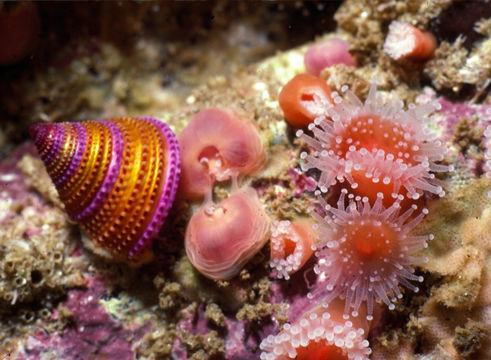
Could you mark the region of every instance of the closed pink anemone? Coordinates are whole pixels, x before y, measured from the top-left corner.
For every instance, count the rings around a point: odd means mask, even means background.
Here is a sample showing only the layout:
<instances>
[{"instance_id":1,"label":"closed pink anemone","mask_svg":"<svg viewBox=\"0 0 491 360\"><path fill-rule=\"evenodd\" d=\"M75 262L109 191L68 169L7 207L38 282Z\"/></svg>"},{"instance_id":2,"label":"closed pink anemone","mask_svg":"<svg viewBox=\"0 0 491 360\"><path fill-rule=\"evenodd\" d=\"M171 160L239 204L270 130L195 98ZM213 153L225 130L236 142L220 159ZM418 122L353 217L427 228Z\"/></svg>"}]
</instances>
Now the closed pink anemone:
<instances>
[{"instance_id":1,"label":"closed pink anemone","mask_svg":"<svg viewBox=\"0 0 491 360\"><path fill-rule=\"evenodd\" d=\"M315 76L319 76L324 69L337 64L343 64L349 66L356 66L356 62L349 52L349 44L341 38L330 38L311 46L304 55L304 62L307 72L308 73Z\"/></svg>"},{"instance_id":2,"label":"closed pink anemone","mask_svg":"<svg viewBox=\"0 0 491 360\"><path fill-rule=\"evenodd\" d=\"M187 126L179 136L179 143L183 153L180 192L182 197L194 200L200 199L211 190L215 181L219 182L228 180L239 175L254 173L264 164L266 157L262 143L255 125L249 121L240 117L233 110L222 108L209 108L196 113Z\"/></svg>"},{"instance_id":3,"label":"closed pink anemone","mask_svg":"<svg viewBox=\"0 0 491 360\"><path fill-rule=\"evenodd\" d=\"M282 221L275 221L272 226L271 231L271 257L270 266L276 273L276 277L288 280L292 274L299 270L309 259L313 253L312 246L317 239L317 235L313 228L314 222L307 219L299 219L291 222L286 220Z\"/></svg>"},{"instance_id":4,"label":"closed pink anemone","mask_svg":"<svg viewBox=\"0 0 491 360\"><path fill-rule=\"evenodd\" d=\"M263 247L269 236L270 221L263 209L255 190L251 188L243 188L232 193L228 198L217 204L210 202L206 203L199 211L192 216L187 228L185 238L185 246L187 255L192 264L206 277L216 280L226 280L235 276L250 259Z\"/></svg>"}]
</instances>

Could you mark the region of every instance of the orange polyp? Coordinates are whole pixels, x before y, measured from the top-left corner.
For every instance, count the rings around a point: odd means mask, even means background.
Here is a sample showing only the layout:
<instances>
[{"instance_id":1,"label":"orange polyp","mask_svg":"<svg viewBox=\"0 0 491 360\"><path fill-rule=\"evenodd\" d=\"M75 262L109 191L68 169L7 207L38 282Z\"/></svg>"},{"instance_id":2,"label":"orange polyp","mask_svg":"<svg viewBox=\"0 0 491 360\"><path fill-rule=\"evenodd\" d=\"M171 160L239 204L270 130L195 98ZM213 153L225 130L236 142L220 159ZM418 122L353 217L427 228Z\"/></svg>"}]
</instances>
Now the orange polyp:
<instances>
[{"instance_id":1,"label":"orange polyp","mask_svg":"<svg viewBox=\"0 0 491 360\"><path fill-rule=\"evenodd\" d=\"M436 39L431 33L422 31L408 23L396 21L393 21L389 27L389 31L384 44L384 50L389 56L395 60L409 59L418 60L427 60L432 56L436 48Z\"/></svg>"},{"instance_id":2,"label":"orange polyp","mask_svg":"<svg viewBox=\"0 0 491 360\"><path fill-rule=\"evenodd\" d=\"M334 150L336 154L344 156L348 153L350 146L354 146L357 150L364 148L371 152L375 149L378 150L384 150L386 154L393 154L396 159L399 158L404 159L404 162L411 165L415 164L413 158L417 151L412 147L417 144L406 140L404 137L407 131L401 124L396 124L389 119L384 119L370 114L370 116L360 116L350 120L350 126L346 128L344 132L341 136L345 139L353 139L350 143L346 141L339 144L334 144Z\"/></svg>"},{"instance_id":3,"label":"orange polyp","mask_svg":"<svg viewBox=\"0 0 491 360\"><path fill-rule=\"evenodd\" d=\"M270 266L277 271L277 277L282 278L289 279L289 276L299 270L309 259L313 253L312 246L317 239L316 234L313 228L314 223L311 220L303 219L291 221L276 221L273 225L271 231L271 259Z\"/></svg>"},{"instance_id":4,"label":"orange polyp","mask_svg":"<svg viewBox=\"0 0 491 360\"><path fill-rule=\"evenodd\" d=\"M284 241L284 253L285 257L289 256L289 255L293 254L294 251L296 247L296 243L290 239L289 238L285 238Z\"/></svg>"},{"instance_id":5,"label":"orange polyp","mask_svg":"<svg viewBox=\"0 0 491 360\"><path fill-rule=\"evenodd\" d=\"M374 203L377 198L377 194L382 193L383 197L382 202L385 207L389 207L394 202L395 198L393 194L393 183L384 184L381 178L378 182L374 182L373 179L367 179L364 171L357 171L353 170L351 174L358 187L350 189L350 192L354 195L364 196L368 197L370 203ZM404 188L400 188L397 195L404 195L404 197L400 202L401 208L404 210L409 209L414 203L419 207L423 206L424 202L422 197L415 200L405 195Z\"/></svg>"},{"instance_id":6,"label":"orange polyp","mask_svg":"<svg viewBox=\"0 0 491 360\"><path fill-rule=\"evenodd\" d=\"M379 256L387 256L392 247L392 243L395 237L392 230L383 225L377 225L370 221L368 223L362 224L354 224L351 226L355 229L349 234L348 242L352 242L358 255L365 258L369 258Z\"/></svg>"},{"instance_id":7,"label":"orange polyp","mask_svg":"<svg viewBox=\"0 0 491 360\"><path fill-rule=\"evenodd\" d=\"M297 360L348 360L347 355L343 354L341 350L337 347L333 345L327 345L325 341L317 342L311 343L306 347L301 347L297 348Z\"/></svg>"},{"instance_id":8,"label":"orange polyp","mask_svg":"<svg viewBox=\"0 0 491 360\"><path fill-rule=\"evenodd\" d=\"M414 50L408 57L419 59L425 59L430 58L433 54L435 50L436 46L436 41L434 37L431 33L427 32L423 32L416 28L414 28L414 35L417 39L418 46Z\"/></svg>"},{"instance_id":9,"label":"orange polyp","mask_svg":"<svg viewBox=\"0 0 491 360\"><path fill-rule=\"evenodd\" d=\"M320 304L302 314L294 322L285 324L282 331L276 336L271 335L264 339L260 345L263 352L260 356L260 360L285 360L289 359L306 360L368 360L368 356L371 352L366 336L368 331L368 322L364 320L365 310L361 308L361 312L357 318L344 314L344 307L342 301L335 300L327 306Z\"/></svg>"},{"instance_id":10,"label":"orange polyp","mask_svg":"<svg viewBox=\"0 0 491 360\"><path fill-rule=\"evenodd\" d=\"M331 102L331 90L324 80L315 76L307 74L299 74L290 80L282 89L278 99L280 107L284 114L285 120L291 125L295 127L305 127L313 121L323 110L325 105ZM309 102L313 106L307 106ZM316 107L319 111L315 111Z\"/></svg>"}]
</instances>

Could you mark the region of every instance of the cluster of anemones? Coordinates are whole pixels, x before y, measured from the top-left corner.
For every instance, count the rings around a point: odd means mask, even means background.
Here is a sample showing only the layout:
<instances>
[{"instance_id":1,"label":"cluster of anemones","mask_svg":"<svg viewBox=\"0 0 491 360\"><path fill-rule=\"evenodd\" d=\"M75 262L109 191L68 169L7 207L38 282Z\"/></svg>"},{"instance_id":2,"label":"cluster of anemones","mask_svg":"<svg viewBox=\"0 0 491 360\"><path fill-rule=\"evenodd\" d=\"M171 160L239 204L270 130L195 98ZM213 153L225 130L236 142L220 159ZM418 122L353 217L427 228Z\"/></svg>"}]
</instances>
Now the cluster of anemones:
<instances>
[{"instance_id":1,"label":"cluster of anemones","mask_svg":"<svg viewBox=\"0 0 491 360\"><path fill-rule=\"evenodd\" d=\"M414 255L427 246L427 241L432 239L433 235L415 235L411 233L429 211L424 206L424 194L444 196L442 184L433 173L451 171L453 167L439 164L447 150L430 130L431 113L441 107L436 101L422 105L411 104L405 111L401 100L386 102L373 83L364 103L344 85L341 90L344 96L332 91L322 79L312 75L298 75L285 85L280 94L279 102L287 121L297 128L308 127L297 131L297 136L305 141L310 151L301 153L301 167L304 172L316 174L318 206L311 208L311 214L317 220L314 229L318 239L312 246L318 259L313 271L317 274L317 282L307 297L321 304L329 314L333 303L343 302L342 319L351 323L363 313L366 320L372 320L375 302L384 302L390 310L395 308L395 303L402 295L399 284L418 292L418 288L413 282L422 282L423 278L415 274L413 265L427 260ZM278 335L263 341L263 359L299 358L299 346L321 348L338 344L339 359L364 359L367 354L352 354L353 342L348 348L343 341L331 343L322 338L328 324L314 324L308 312L296 326L293 335L289 326ZM319 314L313 313L316 320Z\"/></svg>"},{"instance_id":2,"label":"cluster of anemones","mask_svg":"<svg viewBox=\"0 0 491 360\"><path fill-rule=\"evenodd\" d=\"M412 265L422 260L412 255L425 246L431 235L413 236L408 234L428 211L424 209L416 215L423 202L422 196L425 192L441 196L445 194L440 180L436 179L434 173L449 171L452 167L435 163L442 160L446 150L443 145L429 129L429 114L441 106L436 102L417 106L412 103L406 112L400 100L385 102L373 83L365 102L360 101L346 86L342 88L346 98L341 97L338 93L325 90L326 84L320 85L321 78L310 79L303 76L302 86L291 87L300 80L298 75L281 91L296 91L298 100L295 104L282 101L286 96L280 97L280 104L286 115L296 113L288 108L292 106L307 112L312 120L307 130L297 130L297 136L305 141L312 151L301 153L302 170L307 172L313 168L320 173L317 180L319 200L323 205L313 213L318 222L319 241L314 246L319 261L314 269L318 276L318 285L311 295L321 295L324 302L328 303L333 299L340 296L346 298L346 312L351 308L355 315L361 303L366 302L368 306L368 316L371 317L374 301L383 301L392 309L397 298L401 296L399 283L417 292L417 287L411 284L411 280L422 281L421 277L414 275ZM320 195L329 191L327 203Z\"/></svg>"},{"instance_id":3,"label":"cluster of anemones","mask_svg":"<svg viewBox=\"0 0 491 360\"><path fill-rule=\"evenodd\" d=\"M435 163L443 159L446 149L428 128L429 114L440 107L436 102L417 106L413 104L405 111L401 100L385 103L373 83L364 104L347 88L343 87L347 100L335 93L331 94L333 100L308 128L312 136L299 129L297 135L306 141L313 151L301 153L303 171L315 169L320 170L318 196L330 190L331 195L316 215L320 229L320 241L316 244L318 263L315 268L319 283L310 296L320 295L327 304L335 297L345 297L346 313L351 308L355 316L361 303L366 302L368 307L367 316L371 318L374 301L383 301L391 309L395 308L394 301L401 296L399 283L417 292L419 289L409 281L422 281L422 277L414 275L413 265L423 260L413 255L425 246L431 235L415 236L408 235L428 211L424 209L416 215L423 202L421 195L426 192L440 196L444 195L441 181L435 178L434 172L450 171L452 167ZM338 202L333 207L334 200L339 194Z\"/></svg>"},{"instance_id":4,"label":"cluster of anemones","mask_svg":"<svg viewBox=\"0 0 491 360\"><path fill-rule=\"evenodd\" d=\"M292 126L301 127L305 126L324 112L325 107L331 103L331 91L325 81L318 77L323 70L337 64L343 64L347 66L355 66L355 61L348 51L349 43L339 38L331 37L319 42L308 49L305 54L304 61L307 74L299 74L286 84L279 95L279 102L285 118ZM313 253L313 245L318 237L311 221L306 219L296 219L291 222L286 220L275 222L271 229L271 258L270 265L273 270L273 274L278 278L289 279L291 275L303 267Z\"/></svg>"},{"instance_id":5,"label":"cluster of anemones","mask_svg":"<svg viewBox=\"0 0 491 360\"><path fill-rule=\"evenodd\" d=\"M265 154L261 140L254 124L230 109L220 108L211 108L197 112L179 136L179 143L183 152L181 181L179 192L180 196L192 200L204 199L203 205L191 218L186 230L185 241L186 252L190 261L203 275L216 280L228 280L239 272L247 261L261 249L269 237L270 222L254 189L248 187L239 189L237 185L237 176L249 174L259 169L265 163ZM231 195L219 203L213 202L212 197L214 183L229 180L233 182Z\"/></svg>"}]
</instances>

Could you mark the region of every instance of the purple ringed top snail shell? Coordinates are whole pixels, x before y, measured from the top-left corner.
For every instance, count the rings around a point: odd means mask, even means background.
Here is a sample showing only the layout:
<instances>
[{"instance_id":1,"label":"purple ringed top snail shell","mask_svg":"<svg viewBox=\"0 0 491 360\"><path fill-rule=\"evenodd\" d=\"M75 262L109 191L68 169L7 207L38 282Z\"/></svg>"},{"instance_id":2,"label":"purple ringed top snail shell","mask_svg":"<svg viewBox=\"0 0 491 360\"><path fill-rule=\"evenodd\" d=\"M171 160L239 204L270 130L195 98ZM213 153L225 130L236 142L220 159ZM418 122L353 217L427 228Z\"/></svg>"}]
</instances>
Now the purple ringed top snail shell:
<instances>
[{"instance_id":1,"label":"purple ringed top snail shell","mask_svg":"<svg viewBox=\"0 0 491 360\"><path fill-rule=\"evenodd\" d=\"M93 241L94 249L116 260L128 260L132 262L140 262L149 252L149 246L163 224L173 203L179 182L180 170L180 152L176 136L164 122L148 117L139 118L117 118L104 121L88 121L77 123L44 123L31 126L30 133L33 140L70 218L78 222L82 228Z\"/></svg>"}]
</instances>

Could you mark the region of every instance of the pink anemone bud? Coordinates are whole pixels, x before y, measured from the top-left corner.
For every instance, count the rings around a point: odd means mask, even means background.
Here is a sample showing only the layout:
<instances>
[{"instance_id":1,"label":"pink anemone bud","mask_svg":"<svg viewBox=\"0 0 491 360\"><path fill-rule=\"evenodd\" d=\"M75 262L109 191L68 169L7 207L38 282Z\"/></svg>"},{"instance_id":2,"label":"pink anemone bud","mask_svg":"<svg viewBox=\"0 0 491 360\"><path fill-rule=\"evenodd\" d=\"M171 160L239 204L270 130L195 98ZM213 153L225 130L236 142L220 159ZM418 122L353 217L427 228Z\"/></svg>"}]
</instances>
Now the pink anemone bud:
<instances>
[{"instance_id":1,"label":"pink anemone bud","mask_svg":"<svg viewBox=\"0 0 491 360\"><path fill-rule=\"evenodd\" d=\"M304 55L304 62L307 73L315 76L319 76L323 70L333 65L340 64L344 64L348 66L357 66L354 59L349 52L349 44L345 41L339 38L330 38L311 46Z\"/></svg>"},{"instance_id":2,"label":"pink anemone bud","mask_svg":"<svg viewBox=\"0 0 491 360\"><path fill-rule=\"evenodd\" d=\"M231 110L222 108L209 108L201 111L194 115L189 123L179 136L179 140L182 156L182 169L180 187L180 194L185 198L196 200L210 192L215 181L225 181L242 174L250 174L256 171L265 163L266 155L257 130L254 124L240 117Z\"/></svg>"},{"instance_id":3,"label":"pink anemone bud","mask_svg":"<svg viewBox=\"0 0 491 360\"><path fill-rule=\"evenodd\" d=\"M217 204L210 202L206 203L199 211L192 216L187 228L185 238L185 246L187 255L192 264L204 275L214 280L226 280L231 278L239 272L248 260L252 258L265 244L269 236L270 221L263 208L255 190L250 187L233 192L228 198Z\"/></svg>"},{"instance_id":4,"label":"pink anemone bud","mask_svg":"<svg viewBox=\"0 0 491 360\"><path fill-rule=\"evenodd\" d=\"M303 360L318 359L341 360L367 360L371 352L366 335L369 325L360 317L351 317L343 315L342 305L332 303L327 307L319 305L301 316L299 320L291 324L285 324L282 331L277 336L271 335L264 339L260 345L262 352L260 356L260 360L283 360L292 359Z\"/></svg>"},{"instance_id":5,"label":"pink anemone bud","mask_svg":"<svg viewBox=\"0 0 491 360\"><path fill-rule=\"evenodd\" d=\"M422 31L408 23L396 21L393 21L389 26L389 31L382 49L393 59L397 61L406 58L416 60L426 60L432 57L436 47L436 41L434 37L431 33Z\"/></svg>"},{"instance_id":6,"label":"pink anemone bud","mask_svg":"<svg viewBox=\"0 0 491 360\"><path fill-rule=\"evenodd\" d=\"M313 253L312 246L317 239L316 233L313 228L314 224L311 220L304 219L302 220L296 220L292 222L288 221L277 221L273 223L271 230L271 258L270 265L276 272L277 277L288 280L292 274L299 270L309 259Z\"/></svg>"},{"instance_id":7,"label":"pink anemone bud","mask_svg":"<svg viewBox=\"0 0 491 360\"><path fill-rule=\"evenodd\" d=\"M410 281L423 282L423 277L415 274L412 265L429 261L416 255L419 251L427 247L427 241L433 239L433 235L412 235L411 232L429 211L425 208L416 216L412 216L416 209L416 205L401 214L399 201L395 201L390 207L384 208L382 201L383 194L379 193L376 202L371 206L367 197L354 196L350 194L345 198L347 191L343 188L336 207L332 207L319 197L320 204L323 208L324 214L320 215L314 211L310 212L319 224L320 241L315 244L318 261L313 270L319 276L313 292L308 294L308 298L320 299L327 304L338 297L345 298L345 313L349 314L349 308L353 309L351 315L357 316L361 305L366 302L367 308L367 319L372 320L374 302L384 302L391 311L395 308L394 302L403 297L398 285L403 285L417 293L420 289Z\"/></svg>"}]
</instances>

